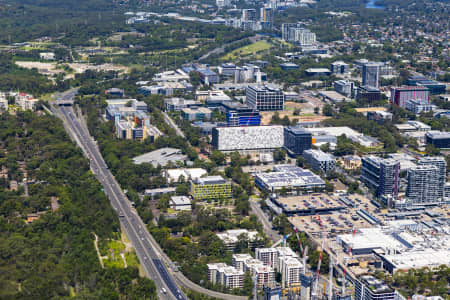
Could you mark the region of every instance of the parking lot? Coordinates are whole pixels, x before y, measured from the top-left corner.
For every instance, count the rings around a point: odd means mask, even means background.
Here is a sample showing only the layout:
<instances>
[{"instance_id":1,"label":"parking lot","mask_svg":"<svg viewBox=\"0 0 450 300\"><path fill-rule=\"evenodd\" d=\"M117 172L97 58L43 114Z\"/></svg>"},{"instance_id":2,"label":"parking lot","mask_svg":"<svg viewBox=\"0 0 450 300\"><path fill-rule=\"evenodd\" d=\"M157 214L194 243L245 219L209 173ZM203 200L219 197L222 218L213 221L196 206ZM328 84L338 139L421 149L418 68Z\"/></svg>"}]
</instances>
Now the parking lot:
<instances>
[{"instance_id":1,"label":"parking lot","mask_svg":"<svg viewBox=\"0 0 450 300\"><path fill-rule=\"evenodd\" d=\"M292 224L301 231L309 232L309 234L316 235L322 232L326 232L328 237L333 238L338 234L349 233L358 228L370 227L372 225L357 214L358 210L363 209L374 215L381 211L365 197L360 195L354 194L356 195L338 195L328 196L326 198L309 200L315 203L324 205L341 206L344 208L339 211L331 211L327 214L322 214L303 216L295 215L289 218Z\"/></svg>"}]
</instances>

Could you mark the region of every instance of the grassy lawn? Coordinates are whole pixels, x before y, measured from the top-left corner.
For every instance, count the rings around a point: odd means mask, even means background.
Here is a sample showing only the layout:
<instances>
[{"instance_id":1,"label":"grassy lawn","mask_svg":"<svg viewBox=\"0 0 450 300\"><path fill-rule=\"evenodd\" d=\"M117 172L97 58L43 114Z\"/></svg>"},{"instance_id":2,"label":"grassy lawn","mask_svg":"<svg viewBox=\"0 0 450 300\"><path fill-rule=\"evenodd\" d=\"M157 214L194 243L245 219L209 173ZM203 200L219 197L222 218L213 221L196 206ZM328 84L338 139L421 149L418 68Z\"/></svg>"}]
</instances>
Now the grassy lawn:
<instances>
[{"instance_id":1,"label":"grassy lawn","mask_svg":"<svg viewBox=\"0 0 450 300\"><path fill-rule=\"evenodd\" d=\"M270 49L272 45L265 41L258 41L258 42L236 49L222 57L222 60L230 60L245 56L252 54L255 54L262 51Z\"/></svg>"},{"instance_id":2,"label":"grassy lawn","mask_svg":"<svg viewBox=\"0 0 450 300\"><path fill-rule=\"evenodd\" d=\"M125 253L125 257L128 267L133 267L138 268L139 266L139 262L137 257L134 251L129 252Z\"/></svg>"},{"instance_id":3,"label":"grassy lawn","mask_svg":"<svg viewBox=\"0 0 450 300\"><path fill-rule=\"evenodd\" d=\"M124 249L125 251L125 246L121 241L117 241L113 240L115 241L110 241L108 244L108 249L107 253L108 259L103 261L105 262L104 263L105 267L109 267L124 268L124 265L123 260L120 254Z\"/></svg>"}]
</instances>

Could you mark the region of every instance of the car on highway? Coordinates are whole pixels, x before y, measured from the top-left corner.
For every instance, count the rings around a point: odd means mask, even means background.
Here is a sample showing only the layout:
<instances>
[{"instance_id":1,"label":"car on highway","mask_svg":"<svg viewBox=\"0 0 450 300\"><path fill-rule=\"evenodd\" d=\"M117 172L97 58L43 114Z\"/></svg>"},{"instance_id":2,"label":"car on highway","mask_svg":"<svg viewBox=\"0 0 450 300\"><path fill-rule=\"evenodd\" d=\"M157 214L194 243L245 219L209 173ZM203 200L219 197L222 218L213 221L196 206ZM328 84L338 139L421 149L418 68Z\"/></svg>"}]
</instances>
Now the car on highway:
<instances>
[{"instance_id":1,"label":"car on highway","mask_svg":"<svg viewBox=\"0 0 450 300\"><path fill-rule=\"evenodd\" d=\"M163 287L161 290L161 291L163 294L167 294L167 290Z\"/></svg>"}]
</instances>

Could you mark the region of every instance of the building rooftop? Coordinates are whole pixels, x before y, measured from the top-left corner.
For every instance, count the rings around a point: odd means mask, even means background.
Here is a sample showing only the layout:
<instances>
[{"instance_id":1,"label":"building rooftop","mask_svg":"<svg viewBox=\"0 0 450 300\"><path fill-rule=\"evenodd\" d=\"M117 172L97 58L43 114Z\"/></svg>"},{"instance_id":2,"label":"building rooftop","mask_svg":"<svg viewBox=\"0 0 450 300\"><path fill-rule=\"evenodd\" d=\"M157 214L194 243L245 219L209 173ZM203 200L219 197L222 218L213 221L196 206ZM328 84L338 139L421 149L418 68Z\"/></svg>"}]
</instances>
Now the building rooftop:
<instances>
[{"instance_id":1,"label":"building rooftop","mask_svg":"<svg viewBox=\"0 0 450 300\"><path fill-rule=\"evenodd\" d=\"M392 89L399 91L417 90L430 90L426 87L414 86L403 86L399 87L393 87Z\"/></svg>"},{"instance_id":2,"label":"building rooftop","mask_svg":"<svg viewBox=\"0 0 450 300\"><path fill-rule=\"evenodd\" d=\"M303 154L305 154L305 153L312 156L315 160L322 161L334 161L334 157L332 154L326 153L320 150L310 149L308 150L304 150Z\"/></svg>"},{"instance_id":3,"label":"building rooftop","mask_svg":"<svg viewBox=\"0 0 450 300\"><path fill-rule=\"evenodd\" d=\"M310 128L306 128L306 130L310 132L314 135L329 135L337 137L342 135L343 134L344 134L349 138L353 136L361 136L362 134L350 128L350 127L343 126L341 127L326 127Z\"/></svg>"},{"instance_id":4,"label":"building rooftop","mask_svg":"<svg viewBox=\"0 0 450 300\"><path fill-rule=\"evenodd\" d=\"M311 133L303 127L301 126L286 126L285 129L296 135L303 134L304 134Z\"/></svg>"},{"instance_id":5,"label":"building rooftop","mask_svg":"<svg viewBox=\"0 0 450 300\"><path fill-rule=\"evenodd\" d=\"M186 205L190 205L191 203L191 199L186 196L172 196L171 198L171 202L175 205L179 206Z\"/></svg>"},{"instance_id":6,"label":"building rooftop","mask_svg":"<svg viewBox=\"0 0 450 300\"><path fill-rule=\"evenodd\" d=\"M231 243L235 243L239 241L239 236L243 234L249 235L248 236L249 240L255 240L258 235L258 231L249 231L246 229L235 229L231 230L228 230L221 233L217 233L216 236L227 244Z\"/></svg>"},{"instance_id":7,"label":"building rooftop","mask_svg":"<svg viewBox=\"0 0 450 300\"><path fill-rule=\"evenodd\" d=\"M272 86L274 85L264 84L256 84L254 85L249 85L249 89L250 88L258 92L282 92L282 90L278 87Z\"/></svg>"},{"instance_id":8,"label":"building rooftop","mask_svg":"<svg viewBox=\"0 0 450 300\"><path fill-rule=\"evenodd\" d=\"M380 90L378 88L366 85L362 86L359 88L367 92L380 92Z\"/></svg>"},{"instance_id":9,"label":"building rooftop","mask_svg":"<svg viewBox=\"0 0 450 300\"><path fill-rule=\"evenodd\" d=\"M323 180L312 172L292 165L278 165L274 167L274 172L266 173L257 173L256 175L257 179L264 183L268 188L273 189L284 187L304 187L321 186L325 184Z\"/></svg>"},{"instance_id":10,"label":"building rooftop","mask_svg":"<svg viewBox=\"0 0 450 300\"><path fill-rule=\"evenodd\" d=\"M332 72L327 68L310 68L305 70L307 71L305 72L312 73L321 73Z\"/></svg>"},{"instance_id":11,"label":"building rooftop","mask_svg":"<svg viewBox=\"0 0 450 300\"><path fill-rule=\"evenodd\" d=\"M183 161L187 159L187 156L183 154L180 149L170 148L162 148L133 158L133 162L136 164L149 163L153 164L155 166L159 165L164 166L170 162Z\"/></svg>"},{"instance_id":12,"label":"building rooftop","mask_svg":"<svg viewBox=\"0 0 450 300\"><path fill-rule=\"evenodd\" d=\"M217 74L215 72L208 68L204 68L206 69L198 69L197 71L204 76L216 76Z\"/></svg>"},{"instance_id":13,"label":"building rooftop","mask_svg":"<svg viewBox=\"0 0 450 300\"><path fill-rule=\"evenodd\" d=\"M198 107L194 108L189 107L187 108L183 108L182 111L183 113L188 114L193 114L200 113L209 114L213 112L208 108L204 107Z\"/></svg>"},{"instance_id":14,"label":"building rooftop","mask_svg":"<svg viewBox=\"0 0 450 300\"><path fill-rule=\"evenodd\" d=\"M223 177L216 175L218 176L210 176L198 178L193 180L193 181L195 184L206 185L221 184L225 184L227 182Z\"/></svg>"},{"instance_id":15,"label":"building rooftop","mask_svg":"<svg viewBox=\"0 0 450 300\"><path fill-rule=\"evenodd\" d=\"M434 131L428 131L427 133L426 131L426 136L433 139L450 139L450 132Z\"/></svg>"},{"instance_id":16,"label":"building rooftop","mask_svg":"<svg viewBox=\"0 0 450 300\"><path fill-rule=\"evenodd\" d=\"M385 293L394 292L394 290L383 281L374 277L375 276L369 275L364 275L358 279L362 282L375 294Z\"/></svg>"},{"instance_id":17,"label":"building rooftop","mask_svg":"<svg viewBox=\"0 0 450 300\"><path fill-rule=\"evenodd\" d=\"M168 177L169 181L178 181L181 176L183 176L186 181L190 179L194 179L199 178L207 174L207 171L201 168L185 168L181 169L170 169L166 171L166 176Z\"/></svg>"}]
</instances>

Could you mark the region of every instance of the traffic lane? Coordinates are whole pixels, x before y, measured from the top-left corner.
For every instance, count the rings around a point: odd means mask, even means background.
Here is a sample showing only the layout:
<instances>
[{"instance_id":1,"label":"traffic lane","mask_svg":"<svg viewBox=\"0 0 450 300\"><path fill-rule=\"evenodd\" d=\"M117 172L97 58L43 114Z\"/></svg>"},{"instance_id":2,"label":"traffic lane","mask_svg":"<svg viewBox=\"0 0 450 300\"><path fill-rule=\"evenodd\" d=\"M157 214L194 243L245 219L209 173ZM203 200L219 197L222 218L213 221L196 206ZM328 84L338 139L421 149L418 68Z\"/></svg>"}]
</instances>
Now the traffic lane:
<instances>
[{"instance_id":1,"label":"traffic lane","mask_svg":"<svg viewBox=\"0 0 450 300\"><path fill-rule=\"evenodd\" d=\"M106 186L106 190L110 190L107 188L111 188L111 200L117 200L117 202L123 201L125 204L127 200L122 197L122 199L117 196L122 195L121 193L115 194L113 190L116 189L117 191L117 187L115 184L111 184L111 182L107 182ZM144 261L144 265L147 267L146 270L149 275L156 275L155 271L151 270L153 266L149 261L145 255L143 260L141 257L141 261ZM139 245L144 239L142 230L138 233L140 233L141 237L137 236L139 235L130 234L135 245ZM173 295L178 299L186 299L178 289L174 289L172 285L171 291L173 291ZM162 278L166 283L173 284L170 279L170 277L167 272L161 274ZM93 153L95 158L96 151L92 149L92 145L89 145L90 139L86 138L82 136L82 138L86 142L87 140L88 147L90 151L89 152ZM77 134L82 135L81 132L83 132L80 128L75 122L72 117L73 126L79 131ZM149 248L138 246L139 253L142 252L148 252ZM158 282L160 286L165 286L162 284L162 280L159 280L158 276L150 276L152 277L156 277ZM108 170L105 174L109 177L112 177ZM94 164L97 163L97 159L94 159ZM160 264L159 268L165 270ZM133 218L132 219L133 221L137 221ZM151 244L149 249L152 249ZM135 230L133 227L132 229L134 232ZM126 214L129 216L132 214ZM121 203L118 204L121 206Z\"/></svg>"}]
</instances>

